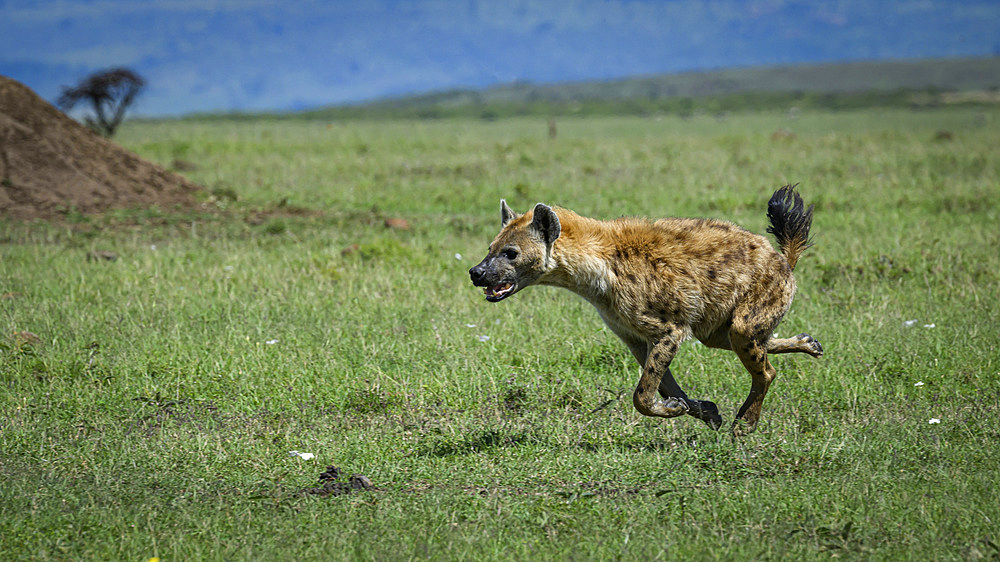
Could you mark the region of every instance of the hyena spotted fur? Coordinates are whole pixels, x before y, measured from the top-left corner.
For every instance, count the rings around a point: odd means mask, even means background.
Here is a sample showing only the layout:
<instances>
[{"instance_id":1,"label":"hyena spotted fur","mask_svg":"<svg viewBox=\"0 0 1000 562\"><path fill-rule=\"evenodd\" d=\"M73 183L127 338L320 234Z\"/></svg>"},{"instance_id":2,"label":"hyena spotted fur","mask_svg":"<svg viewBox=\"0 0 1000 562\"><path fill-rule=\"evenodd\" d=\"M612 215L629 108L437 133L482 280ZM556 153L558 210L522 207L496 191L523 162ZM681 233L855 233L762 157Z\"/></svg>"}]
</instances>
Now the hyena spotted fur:
<instances>
[{"instance_id":1,"label":"hyena spotted fur","mask_svg":"<svg viewBox=\"0 0 1000 562\"><path fill-rule=\"evenodd\" d=\"M757 429L763 399L776 374L767 355L802 351L816 358L824 354L819 342L807 334L778 339L772 335L790 306L797 286L792 272L802 252L812 245L809 238L813 207L806 209L793 184L776 190L768 204L769 232L775 236L781 252L774 251L767 239L726 221L710 219L669 218L653 221L631 218L604 221L583 217L566 209L539 204L523 216L516 214L501 200L501 230L491 244L487 256L469 272L474 286L483 287L488 302L500 301L533 284L567 288L593 304L608 327L627 345L643 370L632 397L637 410L644 415L669 418L689 414L704 421L715 430L723 424L717 406L711 401L690 399L675 381L669 367L682 341L693 336L707 346L734 351L752 378L750 393L733 422L734 435L746 435Z\"/></svg>"}]
</instances>

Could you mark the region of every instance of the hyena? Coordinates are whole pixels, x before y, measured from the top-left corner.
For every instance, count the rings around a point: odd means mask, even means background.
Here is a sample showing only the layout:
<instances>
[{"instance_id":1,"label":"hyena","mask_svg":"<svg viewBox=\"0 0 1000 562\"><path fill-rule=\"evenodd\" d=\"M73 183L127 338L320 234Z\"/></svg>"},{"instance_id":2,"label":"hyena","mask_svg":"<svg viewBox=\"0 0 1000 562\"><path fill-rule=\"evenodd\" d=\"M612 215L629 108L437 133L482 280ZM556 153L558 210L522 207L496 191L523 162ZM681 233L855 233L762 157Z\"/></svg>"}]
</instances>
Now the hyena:
<instances>
[{"instance_id":1,"label":"hyena","mask_svg":"<svg viewBox=\"0 0 1000 562\"><path fill-rule=\"evenodd\" d=\"M567 288L593 304L608 327L626 344L643 370L633 395L634 406L641 414L668 418L690 414L717 430L723 423L715 402L690 399L675 381L669 367L683 340L694 337L709 347L734 351L752 378L750 394L739 410L731 430L736 436L754 432L760 417L762 401L776 374L767 354L802 352L818 358L824 353L819 342L806 333L789 338L773 338L774 331L790 306L797 286L792 272L801 254L812 245L809 236L813 207L806 209L793 184L776 190L768 204L769 233L774 234L781 252L774 251L767 239L726 221L710 219L668 218L654 221L632 218L603 221L583 217L565 209L538 203L532 211L520 216L501 201L501 229L482 262L469 270L473 285L483 287L487 301L498 302L533 284Z\"/></svg>"}]
</instances>

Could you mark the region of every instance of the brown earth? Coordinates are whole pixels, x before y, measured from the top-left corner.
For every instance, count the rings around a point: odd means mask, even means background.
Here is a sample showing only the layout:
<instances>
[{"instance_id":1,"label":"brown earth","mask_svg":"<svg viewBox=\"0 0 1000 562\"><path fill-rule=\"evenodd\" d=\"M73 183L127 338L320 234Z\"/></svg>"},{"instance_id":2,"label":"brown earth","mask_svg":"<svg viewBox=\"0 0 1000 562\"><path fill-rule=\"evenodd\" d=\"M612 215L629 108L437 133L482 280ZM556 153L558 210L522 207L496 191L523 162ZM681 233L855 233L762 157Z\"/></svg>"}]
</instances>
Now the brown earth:
<instances>
[{"instance_id":1,"label":"brown earth","mask_svg":"<svg viewBox=\"0 0 1000 562\"><path fill-rule=\"evenodd\" d=\"M58 217L74 210L83 213L95 213L118 208L158 208L164 210L194 207L194 195L200 187L180 176L139 157L111 141L101 137L55 108L19 82L0 75L0 217L22 219Z\"/></svg>"}]
</instances>

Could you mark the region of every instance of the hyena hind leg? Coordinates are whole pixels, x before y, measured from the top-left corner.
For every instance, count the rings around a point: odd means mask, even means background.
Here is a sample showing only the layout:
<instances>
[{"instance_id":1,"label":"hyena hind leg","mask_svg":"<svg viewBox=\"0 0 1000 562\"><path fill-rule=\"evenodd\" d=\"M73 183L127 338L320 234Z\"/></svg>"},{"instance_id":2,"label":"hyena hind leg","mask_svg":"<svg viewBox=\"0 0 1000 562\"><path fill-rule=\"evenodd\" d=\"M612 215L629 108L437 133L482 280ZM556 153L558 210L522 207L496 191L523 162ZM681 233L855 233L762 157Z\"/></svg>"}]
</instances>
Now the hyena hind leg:
<instances>
[{"instance_id":1,"label":"hyena hind leg","mask_svg":"<svg viewBox=\"0 0 1000 562\"><path fill-rule=\"evenodd\" d=\"M754 432L758 424L761 412L763 400L770 386L776 375L776 371L767 359L767 345L734 332L731 336L734 351L752 377L752 383L750 393L738 412L732 428L734 436L744 436Z\"/></svg>"},{"instance_id":2,"label":"hyena hind leg","mask_svg":"<svg viewBox=\"0 0 1000 562\"><path fill-rule=\"evenodd\" d=\"M820 357L824 354L820 342L804 332L791 338L778 339L774 338L770 339L766 342L766 353L773 354L790 353L797 352L806 353L814 357Z\"/></svg>"}]
</instances>

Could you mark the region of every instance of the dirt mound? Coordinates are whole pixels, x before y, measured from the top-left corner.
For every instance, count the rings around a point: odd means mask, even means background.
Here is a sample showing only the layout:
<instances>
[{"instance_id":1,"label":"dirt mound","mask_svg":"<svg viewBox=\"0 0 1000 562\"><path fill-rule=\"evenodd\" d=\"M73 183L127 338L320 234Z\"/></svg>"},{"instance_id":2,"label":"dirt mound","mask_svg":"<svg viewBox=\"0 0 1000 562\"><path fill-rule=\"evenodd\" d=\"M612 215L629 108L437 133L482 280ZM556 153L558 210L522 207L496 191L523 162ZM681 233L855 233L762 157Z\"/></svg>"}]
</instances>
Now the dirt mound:
<instances>
[{"instance_id":1,"label":"dirt mound","mask_svg":"<svg viewBox=\"0 0 1000 562\"><path fill-rule=\"evenodd\" d=\"M194 206L193 194L201 188L187 180L137 156L114 143L99 136L43 100L19 82L0 76L0 216L24 219L58 216L72 210L90 214L115 208L156 207L163 209Z\"/></svg>"}]
</instances>

